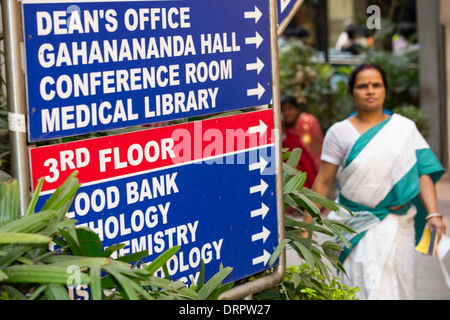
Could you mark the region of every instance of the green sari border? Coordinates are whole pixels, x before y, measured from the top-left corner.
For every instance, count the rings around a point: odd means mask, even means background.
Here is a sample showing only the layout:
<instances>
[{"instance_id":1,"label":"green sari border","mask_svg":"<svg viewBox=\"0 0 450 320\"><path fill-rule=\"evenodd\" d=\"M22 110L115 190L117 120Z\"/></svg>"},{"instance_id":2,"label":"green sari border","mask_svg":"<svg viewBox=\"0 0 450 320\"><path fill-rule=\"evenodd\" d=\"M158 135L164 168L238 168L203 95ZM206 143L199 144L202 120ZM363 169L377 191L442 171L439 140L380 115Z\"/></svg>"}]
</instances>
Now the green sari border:
<instances>
[{"instance_id":1,"label":"green sari border","mask_svg":"<svg viewBox=\"0 0 450 320\"><path fill-rule=\"evenodd\" d=\"M371 128L360 136L355 143L352 148L346 160L346 162L344 168L351 164L351 163L367 145L376 134L391 120L392 116L389 117L389 118L385 120Z\"/></svg>"},{"instance_id":2,"label":"green sari border","mask_svg":"<svg viewBox=\"0 0 450 320\"><path fill-rule=\"evenodd\" d=\"M373 213L381 222L389 213L400 215L405 215L412 205L416 206L417 213L414 218L415 238L415 244L418 244L422 236L426 223L425 219L427 215L426 210L419 198L420 191L418 178L422 175L428 174L435 185L444 173L444 169L430 148L416 150L417 161L413 167L406 173L404 177L395 184L392 189L385 198L377 207L371 208L351 201L343 196L339 193L338 198L338 202L353 212L366 211ZM344 247L338 259L342 264L358 243L366 232L366 231L357 235L350 240L351 248ZM391 206L394 206L404 204L404 206L398 210L394 211L387 208ZM398 192L402 190L407 190L407 192ZM398 203L392 201L395 199Z\"/></svg>"}]
</instances>

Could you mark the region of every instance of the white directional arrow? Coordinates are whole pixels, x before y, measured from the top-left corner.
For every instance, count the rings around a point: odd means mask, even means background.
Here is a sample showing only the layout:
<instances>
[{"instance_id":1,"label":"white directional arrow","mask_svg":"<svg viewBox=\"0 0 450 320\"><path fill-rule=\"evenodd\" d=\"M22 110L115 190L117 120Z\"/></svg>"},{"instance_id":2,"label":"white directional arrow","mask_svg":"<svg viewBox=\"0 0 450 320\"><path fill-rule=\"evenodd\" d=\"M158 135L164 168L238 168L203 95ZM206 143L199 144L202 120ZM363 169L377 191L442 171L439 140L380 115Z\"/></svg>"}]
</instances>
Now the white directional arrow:
<instances>
[{"instance_id":1,"label":"white directional arrow","mask_svg":"<svg viewBox=\"0 0 450 320\"><path fill-rule=\"evenodd\" d=\"M281 12L283 12L289 4L291 1L292 0L281 0Z\"/></svg>"},{"instance_id":2,"label":"white directional arrow","mask_svg":"<svg viewBox=\"0 0 450 320\"><path fill-rule=\"evenodd\" d=\"M255 19L255 23L257 23L261 17L262 15L262 14L259 9L255 5L255 11L253 11L245 12L244 15L246 19Z\"/></svg>"},{"instance_id":3,"label":"white directional arrow","mask_svg":"<svg viewBox=\"0 0 450 320\"><path fill-rule=\"evenodd\" d=\"M267 239L271 232L263 226L263 231L254 235L252 235L252 242L258 241L259 240L263 240L263 243L265 243Z\"/></svg>"},{"instance_id":4,"label":"white directional arrow","mask_svg":"<svg viewBox=\"0 0 450 320\"><path fill-rule=\"evenodd\" d=\"M249 37L245 38L245 44L255 44L257 49L258 49L260 45L263 41L263 39L257 31L255 34L255 37Z\"/></svg>"},{"instance_id":5,"label":"white directional arrow","mask_svg":"<svg viewBox=\"0 0 450 320\"><path fill-rule=\"evenodd\" d=\"M264 265L266 265L270 259L271 255L265 249L264 252L262 256L254 258L252 261L253 265L259 264L260 263L264 263Z\"/></svg>"},{"instance_id":6,"label":"white directional arrow","mask_svg":"<svg viewBox=\"0 0 450 320\"><path fill-rule=\"evenodd\" d=\"M250 171L257 170L259 169L261 173L263 172L266 167L268 163L263 157L260 157L260 162L254 163L249 165L249 169Z\"/></svg>"},{"instance_id":7,"label":"white directional arrow","mask_svg":"<svg viewBox=\"0 0 450 320\"><path fill-rule=\"evenodd\" d=\"M265 133L268 127L267 126L261 119L260 122L258 126L250 127L249 130L249 134L257 133L261 136Z\"/></svg>"},{"instance_id":8,"label":"white directional arrow","mask_svg":"<svg viewBox=\"0 0 450 320\"><path fill-rule=\"evenodd\" d=\"M247 92L247 96L252 96L257 95L259 100L261 98L265 91L265 88L259 83L258 82L258 87L253 89L248 89Z\"/></svg>"},{"instance_id":9,"label":"white directional arrow","mask_svg":"<svg viewBox=\"0 0 450 320\"><path fill-rule=\"evenodd\" d=\"M259 209L251 211L251 218L258 217L256 216L261 216L263 221L265 217L269 211L269 207L268 207L263 203L260 204L263 206Z\"/></svg>"},{"instance_id":10,"label":"white directional arrow","mask_svg":"<svg viewBox=\"0 0 450 320\"><path fill-rule=\"evenodd\" d=\"M261 196L263 195L266 190L268 186L267 182L266 184L261 178L261 184L257 186L251 187L250 188L250 193L252 194L254 193L261 192Z\"/></svg>"},{"instance_id":11,"label":"white directional arrow","mask_svg":"<svg viewBox=\"0 0 450 320\"><path fill-rule=\"evenodd\" d=\"M256 63L250 63L246 65L246 70L248 71L253 70L257 70L257 74L259 74L264 67L265 66L263 62L258 58Z\"/></svg>"}]
</instances>

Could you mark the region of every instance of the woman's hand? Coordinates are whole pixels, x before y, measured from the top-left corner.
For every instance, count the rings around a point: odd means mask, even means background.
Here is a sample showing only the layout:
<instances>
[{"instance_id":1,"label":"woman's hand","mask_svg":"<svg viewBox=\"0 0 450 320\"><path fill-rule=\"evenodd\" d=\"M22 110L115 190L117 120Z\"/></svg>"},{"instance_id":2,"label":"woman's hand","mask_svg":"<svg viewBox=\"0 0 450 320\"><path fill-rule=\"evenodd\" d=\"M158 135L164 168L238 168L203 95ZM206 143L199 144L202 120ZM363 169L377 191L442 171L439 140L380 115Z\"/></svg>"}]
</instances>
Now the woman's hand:
<instances>
[{"instance_id":1,"label":"woman's hand","mask_svg":"<svg viewBox=\"0 0 450 320\"><path fill-rule=\"evenodd\" d=\"M430 218L427 222L428 228L431 230L436 229L438 233L439 237L438 238L439 240L441 235L446 233L446 226L444 222L443 221L442 217L437 216Z\"/></svg>"},{"instance_id":2,"label":"woman's hand","mask_svg":"<svg viewBox=\"0 0 450 320\"><path fill-rule=\"evenodd\" d=\"M427 212L430 213L438 213L439 211L437 200L437 196L434 184L430 176L428 175L423 175L419 177L420 191L419 197ZM446 227L443 221L442 215L438 215L430 214L430 216L427 220L427 223L429 230L436 229L438 232L439 237L446 232Z\"/></svg>"}]
</instances>

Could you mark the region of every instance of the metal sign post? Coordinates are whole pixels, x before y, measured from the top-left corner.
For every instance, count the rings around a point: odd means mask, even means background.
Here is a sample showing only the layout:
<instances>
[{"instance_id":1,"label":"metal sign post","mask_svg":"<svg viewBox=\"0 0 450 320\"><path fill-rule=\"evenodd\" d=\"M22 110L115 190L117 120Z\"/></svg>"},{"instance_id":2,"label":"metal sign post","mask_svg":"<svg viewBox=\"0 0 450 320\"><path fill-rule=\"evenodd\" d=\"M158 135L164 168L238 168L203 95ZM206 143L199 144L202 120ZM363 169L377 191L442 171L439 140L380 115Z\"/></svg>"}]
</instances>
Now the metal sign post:
<instances>
[{"instance_id":1,"label":"metal sign post","mask_svg":"<svg viewBox=\"0 0 450 320\"><path fill-rule=\"evenodd\" d=\"M26 123L26 94L20 49L22 44L21 21L21 10L19 1L9 0L2 0L1 5L4 35L6 77L7 89L8 118L10 138L10 146L12 176L17 179L19 183L20 199L20 215L25 215L30 199L30 180L27 144Z\"/></svg>"}]
</instances>

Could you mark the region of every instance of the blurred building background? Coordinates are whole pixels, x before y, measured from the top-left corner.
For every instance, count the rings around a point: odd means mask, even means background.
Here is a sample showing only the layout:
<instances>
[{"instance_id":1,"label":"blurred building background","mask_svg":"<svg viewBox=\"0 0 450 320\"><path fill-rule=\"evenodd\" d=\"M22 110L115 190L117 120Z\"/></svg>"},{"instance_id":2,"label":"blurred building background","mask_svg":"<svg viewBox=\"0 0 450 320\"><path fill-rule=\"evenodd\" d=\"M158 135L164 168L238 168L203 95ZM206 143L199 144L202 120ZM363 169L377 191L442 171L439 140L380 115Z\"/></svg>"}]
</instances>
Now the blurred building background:
<instances>
[{"instance_id":1,"label":"blurred building background","mask_svg":"<svg viewBox=\"0 0 450 320\"><path fill-rule=\"evenodd\" d=\"M317 51L316 58L335 67L340 66L350 66L359 63L366 58L367 50L363 50L362 54L349 54L338 49L338 39L349 24L355 24L358 37L366 39L371 51L395 53L407 47L417 52L417 58L410 61L412 67L417 63L418 105L420 111L428 121L426 138L446 169L450 169L450 94L448 89L450 85L450 0L305 0L295 17L291 27L298 27L296 33L305 45L313 47ZM375 12L367 9L374 6L379 10L379 27L371 30L366 27L373 22ZM405 86L410 84L404 79Z\"/></svg>"}]
</instances>

